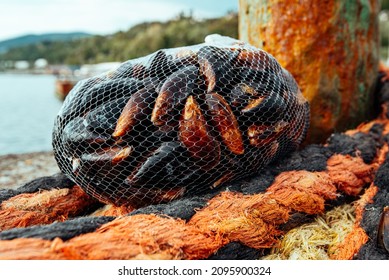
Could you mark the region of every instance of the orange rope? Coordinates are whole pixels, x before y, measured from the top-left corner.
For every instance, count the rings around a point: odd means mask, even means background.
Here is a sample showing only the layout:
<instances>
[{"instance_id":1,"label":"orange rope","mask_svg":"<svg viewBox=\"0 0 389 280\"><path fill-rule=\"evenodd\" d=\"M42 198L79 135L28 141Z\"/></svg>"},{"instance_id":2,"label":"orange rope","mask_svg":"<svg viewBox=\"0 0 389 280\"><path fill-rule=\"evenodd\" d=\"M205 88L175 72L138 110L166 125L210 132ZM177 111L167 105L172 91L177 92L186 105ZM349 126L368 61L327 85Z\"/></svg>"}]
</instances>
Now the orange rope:
<instances>
[{"instance_id":1,"label":"orange rope","mask_svg":"<svg viewBox=\"0 0 389 280\"><path fill-rule=\"evenodd\" d=\"M275 244L278 236L282 233L277 227L287 221L290 214L297 211L309 214L323 213L326 200L336 199L337 195L336 185L342 186L331 180L331 173L347 165L357 179L349 187L360 191L363 185L372 179L372 173L376 165L367 165L360 159L347 156L339 156L338 160L345 164L334 164L332 170L327 172L292 171L281 173L265 193L252 195L244 195L240 193L224 192L210 200L207 206L197 212L187 223L183 220L153 215L138 215L122 217L104 225L94 232L78 236L64 242L59 239L50 242L37 239L18 239L10 241L0 241L0 259L24 259L33 258L44 259L48 258L59 259L128 259L151 258L156 257L170 259L202 259L206 258L226 244L232 241L238 241L253 248L268 248ZM329 162L336 161L330 158Z\"/></svg>"},{"instance_id":2,"label":"orange rope","mask_svg":"<svg viewBox=\"0 0 389 280\"><path fill-rule=\"evenodd\" d=\"M358 252L363 245L367 242L369 238L365 231L360 225L366 205L371 202L378 191L378 188L372 184L365 192L358 201L355 202L356 208L355 212L356 216L356 219L353 230L346 236L342 243L338 244L337 248L333 251L335 252L331 257L332 259L341 260L351 260Z\"/></svg>"},{"instance_id":3,"label":"orange rope","mask_svg":"<svg viewBox=\"0 0 389 280\"><path fill-rule=\"evenodd\" d=\"M78 186L75 186L70 189L55 189L48 191L43 191L36 193L28 194L30 193L21 194L4 201L0 205L0 231L18 227L25 227L33 225L48 224L57 221L64 221L71 217L79 215L88 207L97 202L90 197Z\"/></svg>"},{"instance_id":4,"label":"orange rope","mask_svg":"<svg viewBox=\"0 0 389 280\"><path fill-rule=\"evenodd\" d=\"M205 208L199 210L188 222L178 219L153 215L138 215L122 217L104 225L94 232L81 235L64 242L58 238L50 242L38 239L17 239L9 241L0 241L0 259L146 259L150 258L167 259L205 259L229 242L237 241L253 248L268 248L274 245L282 233L278 227L288 221L290 215L295 212L310 214L323 213L326 201L336 199L341 192L356 196L360 194L364 186L373 182L375 171L383 163L389 146L383 145L372 165L365 164L361 158L335 154L327 160L327 171L319 172L297 171L284 172L277 176L271 186L263 193L251 195L229 192L223 192L210 200ZM54 190L31 194L22 194L3 202L0 206L0 230L61 221L78 214L95 202L78 187L70 189ZM360 224L365 205L372 199L377 191L376 187L371 185L357 203L355 230L346 237L345 241L341 243L333 256L334 259L350 259L368 239ZM97 215L123 215L130 212L133 208L109 207L93 214ZM388 120L381 119L361 126L358 130L366 132L376 123L384 124L384 133L389 130ZM348 134L356 133L349 130Z\"/></svg>"}]
</instances>

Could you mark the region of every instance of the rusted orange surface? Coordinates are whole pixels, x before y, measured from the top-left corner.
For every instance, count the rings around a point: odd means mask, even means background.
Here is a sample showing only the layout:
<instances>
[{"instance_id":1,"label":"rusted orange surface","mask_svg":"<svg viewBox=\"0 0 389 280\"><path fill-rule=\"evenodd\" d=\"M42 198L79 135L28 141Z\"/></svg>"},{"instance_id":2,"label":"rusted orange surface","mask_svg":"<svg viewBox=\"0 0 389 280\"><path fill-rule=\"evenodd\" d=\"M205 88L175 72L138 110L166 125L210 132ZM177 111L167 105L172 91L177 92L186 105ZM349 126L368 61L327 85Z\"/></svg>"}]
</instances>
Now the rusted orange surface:
<instances>
[{"instance_id":1,"label":"rusted orange surface","mask_svg":"<svg viewBox=\"0 0 389 280\"><path fill-rule=\"evenodd\" d=\"M0 204L0 231L18 227L26 227L36 225L50 224L56 221L63 221L81 214L87 209L98 203L95 199L89 196L78 186L74 186L73 188L55 189L47 191L47 190L35 193L26 193L15 196L5 201Z\"/></svg>"},{"instance_id":2,"label":"rusted orange surface","mask_svg":"<svg viewBox=\"0 0 389 280\"><path fill-rule=\"evenodd\" d=\"M369 117L372 99L371 89L374 84L378 67L378 26L377 17L379 10L379 0L357 1L328 0L324 1L304 0L283 1L275 0L240 0L240 24L239 29L241 39L265 50L277 58L281 65L291 72L311 105L311 120L310 141L321 141L327 138L330 133L352 127Z\"/></svg>"}]
</instances>

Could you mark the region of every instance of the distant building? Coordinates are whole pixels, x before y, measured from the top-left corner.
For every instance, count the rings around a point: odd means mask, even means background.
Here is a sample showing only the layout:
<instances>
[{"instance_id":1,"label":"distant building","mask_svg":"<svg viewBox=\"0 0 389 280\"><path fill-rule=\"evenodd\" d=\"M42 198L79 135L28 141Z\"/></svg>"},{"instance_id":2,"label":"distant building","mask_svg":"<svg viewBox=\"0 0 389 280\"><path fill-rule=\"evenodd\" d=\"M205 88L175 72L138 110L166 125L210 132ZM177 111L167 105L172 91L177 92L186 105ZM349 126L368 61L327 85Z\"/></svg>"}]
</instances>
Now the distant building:
<instances>
[{"instance_id":1,"label":"distant building","mask_svg":"<svg viewBox=\"0 0 389 280\"><path fill-rule=\"evenodd\" d=\"M119 62L103 62L105 63L92 64L88 64L82 65L80 69L76 71L75 70L75 75L81 77L89 77L103 73L117 68L121 63Z\"/></svg>"},{"instance_id":2,"label":"distant building","mask_svg":"<svg viewBox=\"0 0 389 280\"><path fill-rule=\"evenodd\" d=\"M71 76L73 73L73 71L71 67L67 65L62 65L58 64L60 65L49 65L48 68L48 72L55 75L62 76L60 75Z\"/></svg>"},{"instance_id":3,"label":"distant building","mask_svg":"<svg viewBox=\"0 0 389 280\"><path fill-rule=\"evenodd\" d=\"M29 69L30 65L28 61L24 60L19 60L21 61L16 61L14 64L15 69L20 70L25 70Z\"/></svg>"},{"instance_id":4,"label":"distant building","mask_svg":"<svg viewBox=\"0 0 389 280\"><path fill-rule=\"evenodd\" d=\"M37 69L43 69L47 68L48 64L48 61L47 60L43 58L41 58L37 59L34 63L34 68Z\"/></svg>"},{"instance_id":5,"label":"distant building","mask_svg":"<svg viewBox=\"0 0 389 280\"><path fill-rule=\"evenodd\" d=\"M14 67L14 62L10 60L4 60L0 61L0 70L4 71L2 70L13 69Z\"/></svg>"}]
</instances>

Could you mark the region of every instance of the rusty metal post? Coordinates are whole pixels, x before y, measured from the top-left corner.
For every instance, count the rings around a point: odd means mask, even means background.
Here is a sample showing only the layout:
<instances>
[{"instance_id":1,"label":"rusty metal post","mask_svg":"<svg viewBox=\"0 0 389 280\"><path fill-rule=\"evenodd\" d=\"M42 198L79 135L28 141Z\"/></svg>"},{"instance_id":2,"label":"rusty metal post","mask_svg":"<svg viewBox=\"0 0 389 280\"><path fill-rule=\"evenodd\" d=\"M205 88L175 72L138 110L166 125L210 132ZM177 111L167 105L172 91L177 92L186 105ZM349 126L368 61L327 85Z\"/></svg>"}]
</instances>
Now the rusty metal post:
<instances>
[{"instance_id":1,"label":"rusty metal post","mask_svg":"<svg viewBox=\"0 0 389 280\"><path fill-rule=\"evenodd\" d=\"M239 23L240 39L265 50L277 58L281 65L291 72L297 81L304 95L309 101L311 105L311 129L309 135L309 142L321 142L334 131L340 131L353 126L367 119L372 112L373 92L378 67L379 53L378 15L380 8L379 0L328 0L324 1L312 0L240 0Z\"/></svg>"}]
</instances>

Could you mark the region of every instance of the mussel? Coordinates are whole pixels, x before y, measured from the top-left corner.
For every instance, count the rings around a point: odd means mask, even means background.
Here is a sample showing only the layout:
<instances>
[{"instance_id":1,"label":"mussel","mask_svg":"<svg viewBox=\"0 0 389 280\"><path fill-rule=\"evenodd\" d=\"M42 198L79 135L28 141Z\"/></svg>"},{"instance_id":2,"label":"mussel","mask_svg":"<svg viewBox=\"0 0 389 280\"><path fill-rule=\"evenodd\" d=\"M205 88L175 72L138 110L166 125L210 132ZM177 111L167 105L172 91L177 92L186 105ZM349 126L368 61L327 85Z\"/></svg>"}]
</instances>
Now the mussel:
<instances>
[{"instance_id":1,"label":"mussel","mask_svg":"<svg viewBox=\"0 0 389 280\"><path fill-rule=\"evenodd\" d=\"M291 75L279 65L275 59L264 51L243 45L239 42L233 45L209 42L199 45L177 49L164 49L142 58L127 61L114 70L80 82L66 99L56 120L53 132L53 145L55 156L61 170L91 195L105 203L137 205L164 202L186 194L197 194L220 186L240 177L254 173L264 166L298 147L306 134L309 123L309 106ZM379 244L387 249L387 210L379 231Z\"/></svg>"}]
</instances>

